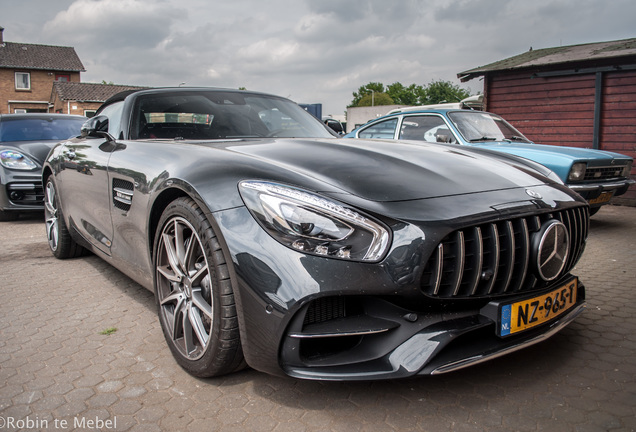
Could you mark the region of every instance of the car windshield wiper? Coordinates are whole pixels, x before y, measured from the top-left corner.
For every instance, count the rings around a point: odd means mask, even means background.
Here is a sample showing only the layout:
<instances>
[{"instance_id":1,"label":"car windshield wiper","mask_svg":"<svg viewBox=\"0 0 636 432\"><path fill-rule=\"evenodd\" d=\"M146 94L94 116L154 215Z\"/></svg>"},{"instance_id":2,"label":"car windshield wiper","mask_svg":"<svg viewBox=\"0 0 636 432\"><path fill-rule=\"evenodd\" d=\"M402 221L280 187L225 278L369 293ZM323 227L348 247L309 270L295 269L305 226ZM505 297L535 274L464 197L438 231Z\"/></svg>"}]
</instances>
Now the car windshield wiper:
<instances>
[{"instance_id":1,"label":"car windshield wiper","mask_svg":"<svg viewBox=\"0 0 636 432\"><path fill-rule=\"evenodd\" d=\"M525 137L519 136L514 136L514 135L504 139L504 141L517 141L530 142Z\"/></svg>"},{"instance_id":2,"label":"car windshield wiper","mask_svg":"<svg viewBox=\"0 0 636 432\"><path fill-rule=\"evenodd\" d=\"M496 141L497 139L493 137L483 136L480 138L478 138L469 140L469 142L487 141Z\"/></svg>"}]
</instances>

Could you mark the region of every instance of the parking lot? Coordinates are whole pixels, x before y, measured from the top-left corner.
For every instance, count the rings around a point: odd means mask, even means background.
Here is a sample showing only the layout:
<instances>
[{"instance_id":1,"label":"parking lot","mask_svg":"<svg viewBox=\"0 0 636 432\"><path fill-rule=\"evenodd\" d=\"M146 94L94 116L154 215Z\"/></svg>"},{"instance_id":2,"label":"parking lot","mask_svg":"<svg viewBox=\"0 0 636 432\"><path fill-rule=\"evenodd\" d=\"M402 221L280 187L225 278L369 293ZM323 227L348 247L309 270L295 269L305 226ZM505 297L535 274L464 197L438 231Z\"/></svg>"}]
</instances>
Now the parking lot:
<instances>
[{"instance_id":1,"label":"parking lot","mask_svg":"<svg viewBox=\"0 0 636 432\"><path fill-rule=\"evenodd\" d=\"M517 353L455 373L397 381L344 383L303 381L274 377L250 370L215 379L196 379L186 374L173 360L156 317L153 295L95 256L60 262L50 255L39 215L0 225L0 267L2 274L0 313L0 430L233 431L541 431L636 431L636 207L605 207L592 219L591 232L586 252L574 271L587 286L588 308L570 327L546 342Z\"/></svg>"}]
</instances>

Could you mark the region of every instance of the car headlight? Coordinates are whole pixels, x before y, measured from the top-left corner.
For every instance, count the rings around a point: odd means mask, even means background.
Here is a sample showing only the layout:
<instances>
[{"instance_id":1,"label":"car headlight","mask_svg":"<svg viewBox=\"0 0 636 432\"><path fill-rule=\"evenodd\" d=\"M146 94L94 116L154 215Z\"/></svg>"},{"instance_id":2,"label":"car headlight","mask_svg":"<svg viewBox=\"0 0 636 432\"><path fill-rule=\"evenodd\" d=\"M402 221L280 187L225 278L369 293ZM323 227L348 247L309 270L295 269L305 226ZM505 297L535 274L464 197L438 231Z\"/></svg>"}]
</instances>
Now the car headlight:
<instances>
[{"instance_id":1,"label":"car headlight","mask_svg":"<svg viewBox=\"0 0 636 432\"><path fill-rule=\"evenodd\" d=\"M575 163L572 167L568 176L568 182L573 182L580 181L584 180L585 176L586 168L586 163Z\"/></svg>"},{"instance_id":2,"label":"car headlight","mask_svg":"<svg viewBox=\"0 0 636 432\"><path fill-rule=\"evenodd\" d=\"M26 170L32 170L38 167L32 160L22 153L18 151L14 150L4 150L0 152L0 164L4 167L9 169Z\"/></svg>"},{"instance_id":3,"label":"car headlight","mask_svg":"<svg viewBox=\"0 0 636 432\"><path fill-rule=\"evenodd\" d=\"M631 175L632 166L633 162L629 161L625 167L624 167L622 175L624 177L629 178Z\"/></svg>"},{"instance_id":4,"label":"car headlight","mask_svg":"<svg viewBox=\"0 0 636 432\"><path fill-rule=\"evenodd\" d=\"M240 194L247 207L258 222L273 238L288 247L306 253L335 258L363 261L378 261L383 257L390 243L390 231L380 223L345 205L318 195L296 188L280 184L260 181L242 181L239 185Z\"/></svg>"}]
</instances>

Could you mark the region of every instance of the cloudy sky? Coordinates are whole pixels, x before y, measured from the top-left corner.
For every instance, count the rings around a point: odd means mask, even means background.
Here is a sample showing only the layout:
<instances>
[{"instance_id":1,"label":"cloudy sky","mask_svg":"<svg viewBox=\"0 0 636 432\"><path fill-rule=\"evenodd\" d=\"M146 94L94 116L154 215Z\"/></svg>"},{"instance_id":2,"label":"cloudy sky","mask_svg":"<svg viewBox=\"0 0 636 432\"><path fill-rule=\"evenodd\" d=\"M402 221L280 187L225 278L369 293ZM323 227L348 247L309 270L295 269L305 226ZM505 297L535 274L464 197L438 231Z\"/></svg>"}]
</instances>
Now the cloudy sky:
<instances>
[{"instance_id":1,"label":"cloudy sky","mask_svg":"<svg viewBox=\"0 0 636 432\"><path fill-rule=\"evenodd\" d=\"M111 82L125 85L176 86L184 82L188 86L244 87L288 97L300 103L323 103L323 114L342 115L352 98L352 92L368 82L415 84L425 85L434 80L446 80L467 88L474 94L482 89L481 82L475 80L460 85L456 73L534 49L636 37L636 3L632 0L444 0L54 0L0 0L0 26L4 28L4 41L69 46L74 47L87 70L81 75L84 82Z\"/></svg>"}]
</instances>

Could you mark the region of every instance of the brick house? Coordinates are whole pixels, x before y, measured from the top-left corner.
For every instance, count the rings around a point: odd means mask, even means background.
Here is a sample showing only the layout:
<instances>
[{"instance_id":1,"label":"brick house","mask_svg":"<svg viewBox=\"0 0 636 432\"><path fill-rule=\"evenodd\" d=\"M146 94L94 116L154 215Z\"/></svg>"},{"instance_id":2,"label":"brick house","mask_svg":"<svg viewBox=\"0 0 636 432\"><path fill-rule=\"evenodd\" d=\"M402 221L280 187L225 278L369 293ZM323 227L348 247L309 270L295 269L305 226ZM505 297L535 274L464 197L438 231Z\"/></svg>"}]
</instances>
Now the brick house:
<instances>
[{"instance_id":1,"label":"brick house","mask_svg":"<svg viewBox=\"0 0 636 432\"><path fill-rule=\"evenodd\" d=\"M483 76L484 84L484 109L502 116L533 141L546 144L598 149L617 152L636 158L636 38L630 39L533 50L502 60L459 73L458 77L463 82ZM632 186L626 194L615 199L617 203L636 204L636 186ZM632 178L636 172L636 165L632 171Z\"/></svg>"},{"instance_id":2,"label":"brick house","mask_svg":"<svg viewBox=\"0 0 636 432\"><path fill-rule=\"evenodd\" d=\"M49 100L51 112L69 114L83 115L89 117L91 117L102 103L112 96L122 91L139 89L144 87L139 87L107 84L103 84L72 82L63 82L57 81L52 84L52 89Z\"/></svg>"},{"instance_id":3,"label":"brick house","mask_svg":"<svg viewBox=\"0 0 636 432\"><path fill-rule=\"evenodd\" d=\"M4 28L0 27L0 114L22 112L50 112L49 102L51 94L51 89L54 82L80 82L80 73L86 71L75 50L71 47L5 42L3 35Z\"/></svg>"}]
</instances>

